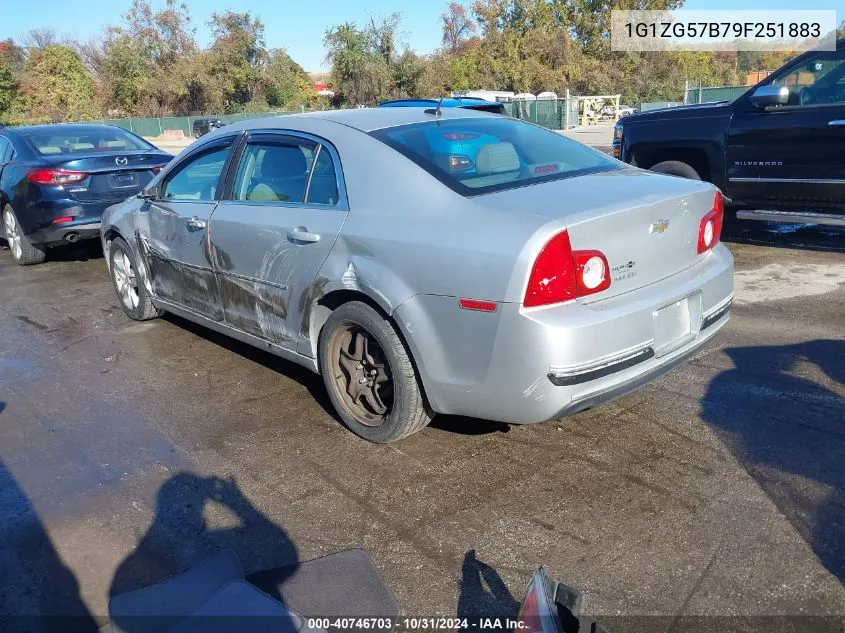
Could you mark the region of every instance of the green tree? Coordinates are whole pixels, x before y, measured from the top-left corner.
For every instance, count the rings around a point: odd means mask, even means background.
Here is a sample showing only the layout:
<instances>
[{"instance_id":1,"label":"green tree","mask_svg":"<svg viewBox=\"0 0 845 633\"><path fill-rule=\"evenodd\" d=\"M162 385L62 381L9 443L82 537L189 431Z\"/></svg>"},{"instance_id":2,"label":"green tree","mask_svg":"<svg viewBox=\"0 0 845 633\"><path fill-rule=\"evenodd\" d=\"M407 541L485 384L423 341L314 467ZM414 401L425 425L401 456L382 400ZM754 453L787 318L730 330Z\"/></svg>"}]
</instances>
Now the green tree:
<instances>
[{"instance_id":1,"label":"green tree","mask_svg":"<svg viewBox=\"0 0 845 633\"><path fill-rule=\"evenodd\" d=\"M17 97L17 83L14 78L10 64L4 57L0 56L0 115L4 115L9 112L13 104Z\"/></svg>"},{"instance_id":2,"label":"green tree","mask_svg":"<svg viewBox=\"0 0 845 633\"><path fill-rule=\"evenodd\" d=\"M70 121L92 119L100 115L95 99L93 78L82 62L78 53L69 47L60 45L49 45L42 49L32 52L26 62L22 74L22 87L27 115L36 118L47 118L54 121Z\"/></svg>"},{"instance_id":3,"label":"green tree","mask_svg":"<svg viewBox=\"0 0 845 633\"><path fill-rule=\"evenodd\" d=\"M267 103L272 108L297 108L313 104L318 96L314 90L307 74L282 48L270 52L270 59L265 72L265 90Z\"/></svg>"},{"instance_id":4,"label":"green tree","mask_svg":"<svg viewBox=\"0 0 845 633\"><path fill-rule=\"evenodd\" d=\"M243 111L250 102L258 100L265 101L263 86L263 72L270 57L264 42L264 23L248 12L227 11L223 13L213 13L209 22L214 39L209 52L211 65L211 71L222 89L227 110L231 112Z\"/></svg>"},{"instance_id":5,"label":"green tree","mask_svg":"<svg viewBox=\"0 0 845 633\"><path fill-rule=\"evenodd\" d=\"M400 53L397 46L400 14L395 13L381 20L372 19L368 25L362 28L353 23L346 23L328 30L323 40L328 50L327 59L332 65L332 82L340 91L345 102L350 105L373 105L382 100L416 95L419 83L425 72L423 59L407 49Z\"/></svg>"}]
</instances>

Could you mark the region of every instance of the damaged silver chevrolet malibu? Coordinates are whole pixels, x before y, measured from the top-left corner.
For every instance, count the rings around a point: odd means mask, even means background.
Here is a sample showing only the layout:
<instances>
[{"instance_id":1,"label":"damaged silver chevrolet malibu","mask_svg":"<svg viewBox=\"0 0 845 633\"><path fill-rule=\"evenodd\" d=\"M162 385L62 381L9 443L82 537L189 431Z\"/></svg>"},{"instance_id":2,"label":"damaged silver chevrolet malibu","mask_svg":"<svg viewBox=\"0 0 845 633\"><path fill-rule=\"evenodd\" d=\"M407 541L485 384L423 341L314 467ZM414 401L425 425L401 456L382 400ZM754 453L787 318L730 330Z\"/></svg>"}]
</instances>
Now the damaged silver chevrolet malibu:
<instances>
[{"instance_id":1,"label":"damaged silver chevrolet malibu","mask_svg":"<svg viewBox=\"0 0 845 633\"><path fill-rule=\"evenodd\" d=\"M509 118L460 109L395 108L334 111L250 121L220 129L184 150L139 196L109 209L103 218L102 237L111 276L125 313L140 321L171 312L320 372L340 419L353 432L376 443L397 440L423 428L437 412L514 423L534 423L569 415L619 396L663 374L693 354L727 322L732 296L734 260L720 241L723 199L712 185L635 169L548 130Z\"/></svg>"}]
</instances>

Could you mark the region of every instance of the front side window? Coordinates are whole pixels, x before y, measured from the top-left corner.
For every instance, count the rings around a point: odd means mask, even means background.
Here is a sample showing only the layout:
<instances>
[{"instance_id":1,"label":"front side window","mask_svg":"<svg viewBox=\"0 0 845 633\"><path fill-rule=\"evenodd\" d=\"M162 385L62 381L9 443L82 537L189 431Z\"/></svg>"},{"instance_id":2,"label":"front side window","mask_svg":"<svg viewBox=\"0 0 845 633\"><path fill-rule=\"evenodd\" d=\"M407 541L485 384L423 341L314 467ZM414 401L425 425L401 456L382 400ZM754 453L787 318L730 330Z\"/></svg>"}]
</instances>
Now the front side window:
<instances>
[{"instance_id":1,"label":"front side window","mask_svg":"<svg viewBox=\"0 0 845 633\"><path fill-rule=\"evenodd\" d=\"M792 68L785 74L779 74L769 83L781 87L786 86L790 92L788 105L801 106L832 104L845 102L845 49L836 51L829 51L818 54L799 66Z\"/></svg>"},{"instance_id":2,"label":"front side window","mask_svg":"<svg viewBox=\"0 0 845 633\"><path fill-rule=\"evenodd\" d=\"M443 183L462 195L471 196L580 175L623 168L618 163L596 151L583 146L555 132L508 118L483 117L455 119L425 122L373 131L371 135L400 152Z\"/></svg>"},{"instance_id":3,"label":"front side window","mask_svg":"<svg viewBox=\"0 0 845 633\"><path fill-rule=\"evenodd\" d=\"M330 153L317 143L309 140L290 137L281 137L273 140L257 140L249 143L241 159L232 194L233 200L267 203L308 203L334 205L338 199L335 169Z\"/></svg>"},{"instance_id":4,"label":"front side window","mask_svg":"<svg viewBox=\"0 0 845 633\"><path fill-rule=\"evenodd\" d=\"M179 166L168 176L163 185L160 197L166 200L179 201L214 201L217 193L224 167L230 150L230 146L218 146L194 157L188 158L186 162Z\"/></svg>"}]
</instances>

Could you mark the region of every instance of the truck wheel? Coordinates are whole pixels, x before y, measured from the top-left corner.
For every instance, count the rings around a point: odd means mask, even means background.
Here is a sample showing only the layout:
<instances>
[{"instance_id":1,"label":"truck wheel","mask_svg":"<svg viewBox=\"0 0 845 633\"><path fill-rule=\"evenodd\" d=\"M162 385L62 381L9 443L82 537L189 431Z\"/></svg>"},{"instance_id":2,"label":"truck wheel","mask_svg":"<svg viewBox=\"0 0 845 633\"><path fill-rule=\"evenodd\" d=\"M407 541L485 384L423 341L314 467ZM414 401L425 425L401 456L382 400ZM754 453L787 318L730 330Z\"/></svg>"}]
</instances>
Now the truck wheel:
<instances>
[{"instance_id":1,"label":"truck wheel","mask_svg":"<svg viewBox=\"0 0 845 633\"><path fill-rule=\"evenodd\" d=\"M319 342L319 356L321 373L331 401L345 426L355 434L371 442L382 443L392 442L417 432L429 423L433 415L427 403L414 367L407 350L389 321L367 304L354 301L338 307L329 317L321 331Z\"/></svg>"},{"instance_id":2,"label":"truck wheel","mask_svg":"<svg viewBox=\"0 0 845 633\"><path fill-rule=\"evenodd\" d=\"M701 180L701 177L695 169L686 163L678 161L665 161L653 165L649 170L656 172L685 178L693 180Z\"/></svg>"},{"instance_id":3,"label":"truck wheel","mask_svg":"<svg viewBox=\"0 0 845 633\"><path fill-rule=\"evenodd\" d=\"M17 264L23 266L44 263L46 256L46 249L44 246L31 243L24 233L18 222L13 210L11 206L7 204L2 214L3 226L3 231L8 244L14 259Z\"/></svg>"}]
</instances>

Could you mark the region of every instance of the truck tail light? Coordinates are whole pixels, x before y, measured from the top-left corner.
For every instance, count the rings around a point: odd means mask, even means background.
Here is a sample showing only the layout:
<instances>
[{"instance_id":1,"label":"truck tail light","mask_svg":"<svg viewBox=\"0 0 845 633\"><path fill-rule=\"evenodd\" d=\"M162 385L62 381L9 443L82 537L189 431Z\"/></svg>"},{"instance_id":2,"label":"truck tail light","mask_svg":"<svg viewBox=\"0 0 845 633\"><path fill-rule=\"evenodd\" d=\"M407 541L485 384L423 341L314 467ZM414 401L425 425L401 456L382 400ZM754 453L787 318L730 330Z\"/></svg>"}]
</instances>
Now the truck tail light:
<instances>
[{"instance_id":1,"label":"truck tail light","mask_svg":"<svg viewBox=\"0 0 845 633\"><path fill-rule=\"evenodd\" d=\"M716 191L713 207L701 220L698 233L697 249L697 253L701 254L711 249L719 242L723 223L724 211L724 200L721 192Z\"/></svg>"},{"instance_id":2,"label":"truck tail light","mask_svg":"<svg viewBox=\"0 0 845 633\"><path fill-rule=\"evenodd\" d=\"M554 236L544 247L535 261L530 275L523 303L524 307L534 307L567 301L606 290L611 284L609 265L604 254L596 250L588 250L572 251L568 231L564 231Z\"/></svg>"}]
</instances>

